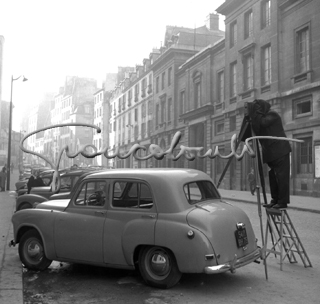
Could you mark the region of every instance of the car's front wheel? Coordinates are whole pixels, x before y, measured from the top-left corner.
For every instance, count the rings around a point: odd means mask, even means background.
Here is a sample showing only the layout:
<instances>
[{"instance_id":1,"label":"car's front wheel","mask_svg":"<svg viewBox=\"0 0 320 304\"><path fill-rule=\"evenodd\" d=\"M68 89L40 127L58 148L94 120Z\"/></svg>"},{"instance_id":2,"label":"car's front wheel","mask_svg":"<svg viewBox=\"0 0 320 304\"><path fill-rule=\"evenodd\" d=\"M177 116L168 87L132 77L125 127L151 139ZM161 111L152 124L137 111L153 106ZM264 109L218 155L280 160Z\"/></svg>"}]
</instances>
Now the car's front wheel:
<instances>
[{"instance_id":1,"label":"car's front wheel","mask_svg":"<svg viewBox=\"0 0 320 304\"><path fill-rule=\"evenodd\" d=\"M44 249L43 243L41 237L37 231L33 230L29 230L22 236L19 245L19 253L20 259L26 268L30 269L39 270L43 270L49 267L52 261L47 258L45 254Z\"/></svg>"},{"instance_id":2,"label":"car's front wheel","mask_svg":"<svg viewBox=\"0 0 320 304\"><path fill-rule=\"evenodd\" d=\"M178 268L176 261L174 256L168 249L160 247L145 247L140 251L139 258L139 269L141 274L143 278L147 284L159 288L170 288L178 283L182 275Z\"/></svg>"}]
</instances>

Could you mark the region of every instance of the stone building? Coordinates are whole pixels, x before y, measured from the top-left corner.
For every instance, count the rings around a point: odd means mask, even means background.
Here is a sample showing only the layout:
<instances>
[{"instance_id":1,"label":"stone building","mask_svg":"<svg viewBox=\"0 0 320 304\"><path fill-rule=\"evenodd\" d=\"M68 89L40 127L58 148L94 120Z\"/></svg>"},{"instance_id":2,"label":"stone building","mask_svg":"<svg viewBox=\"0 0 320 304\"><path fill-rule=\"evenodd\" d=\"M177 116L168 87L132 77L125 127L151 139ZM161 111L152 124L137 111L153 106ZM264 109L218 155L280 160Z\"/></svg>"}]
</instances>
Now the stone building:
<instances>
[{"instance_id":1,"label":"stone building","mask_svg":"<svg viewBox=\"0 0 320 304\"><path fill-rule=\"evenodd\" d=\"M235 112L238 116L243 117L243 111L244 103L252 101L257 98L264 99L271 103L273 109L280 113L287 136L291 138L304 139L303 144L292 144L291 163L291 183L292 194L320 196L319 152L320 138L320 81L320 62L319 58L320 34L317 30L320 26L320 6L317 1L299 0L286 0L272 1L268 0L244 1L227 0L224 4L217 8L217 12L225 16L226 31L225 46L225 90L224 111L221 115L221 123L224 119L224 130L228 130L226 124L231 112ZM246 189L246 176L251 165L248 158L243 164L237 167L236 171L237 179L240 183L235 185L235 189ZM237 116L236 129L239 131L242 120ZM234 189L230 182L230 189Z\"/></svg>"}]
</instances>

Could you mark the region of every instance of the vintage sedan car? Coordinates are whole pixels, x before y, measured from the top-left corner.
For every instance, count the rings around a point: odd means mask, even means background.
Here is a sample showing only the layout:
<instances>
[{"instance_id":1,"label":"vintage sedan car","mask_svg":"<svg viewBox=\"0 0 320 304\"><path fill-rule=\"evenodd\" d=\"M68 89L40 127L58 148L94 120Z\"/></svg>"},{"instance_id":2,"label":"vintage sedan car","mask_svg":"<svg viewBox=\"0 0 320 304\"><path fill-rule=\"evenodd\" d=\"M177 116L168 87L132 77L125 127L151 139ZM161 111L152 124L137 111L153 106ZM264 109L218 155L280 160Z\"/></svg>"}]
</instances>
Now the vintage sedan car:
<instances>
[{"instance_id":1,"label":"vintage sedan car","mask_svg":"<svg viewBox=\"0 0 320 304\"><path fill-rule=\"evenodd\" d=\"M180 281L182 273L200 273L213 274L228 271L234 272L238 268L258 260L261 256L261 250L257 245L257 241L249 219L245 212L222 199L211 178L203 172L192 169L115 169L91 174L85 177L75 191L70 200L59 200L44 202L31 209L22 210L13 215L14 240L10 241L12 246L19 243L19 255L24 266L30 269L41 270L45 269L50 265L52 260L87 264L126 269L138 269L147 284L161 288L170 288Z\"/></svg>"},{"instance_id":2,"label":"vintage sedan car","mask_svg":"<svg viewBox=\"0 0 320 304\"><path fill-rule=\"evenodd\" d=\"M95 168L79 168L81 169L69 170L64 170L61 174L61 186L59 192L60 195L54 194L52 190L50 185L41 187L36 187L32 188L30 194L25 193L16 197L16 211L24 209L32 208L35 203L40 203L46 201L54 195L54 200L55 199L62 198L70 198L71 191L74 187L81 176L82 175L87 172L93 172L98 170ZM52 173L51 175L50 182L52 181Z\"/></svg>"}]
</instances>

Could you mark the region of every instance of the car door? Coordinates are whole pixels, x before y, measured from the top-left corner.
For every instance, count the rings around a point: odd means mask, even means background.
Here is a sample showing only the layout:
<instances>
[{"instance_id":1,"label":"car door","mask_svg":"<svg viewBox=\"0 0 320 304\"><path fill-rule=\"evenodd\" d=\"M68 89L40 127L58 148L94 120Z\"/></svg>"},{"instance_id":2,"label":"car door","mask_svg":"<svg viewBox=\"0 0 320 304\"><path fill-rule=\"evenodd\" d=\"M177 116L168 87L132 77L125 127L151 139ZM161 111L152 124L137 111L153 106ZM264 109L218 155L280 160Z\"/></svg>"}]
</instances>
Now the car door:
<instances>
[{"instance_id":1,"label":"car door","mask_svg":"<svg viewBox=\"0 0 320 304\"><path fill-rule=\"evenodd\" d=\"M133 265L133 253L136 247L141 244L150 245L154 245L154 231L157 218L156 205L150 187L146 182L131 180L113 180L110 186L111 197L105 224L104 245L104 261L106 264L119 265Z\"/></svg>"},{"instance_id":2,"label":"car door","mask_svg":"<svg viewBox=\"0 0 320 304\"><path fill-rule=\"evenodd\" d=\"M54 238L56 253L58 258L98 263L103 262L103 230L106 214L106 203L108 200L108 183L104 180L92 180L82 182L74 197L71 200L65 211L58 214L55 221L54 232Z\"/></svg>"}]
</instances>

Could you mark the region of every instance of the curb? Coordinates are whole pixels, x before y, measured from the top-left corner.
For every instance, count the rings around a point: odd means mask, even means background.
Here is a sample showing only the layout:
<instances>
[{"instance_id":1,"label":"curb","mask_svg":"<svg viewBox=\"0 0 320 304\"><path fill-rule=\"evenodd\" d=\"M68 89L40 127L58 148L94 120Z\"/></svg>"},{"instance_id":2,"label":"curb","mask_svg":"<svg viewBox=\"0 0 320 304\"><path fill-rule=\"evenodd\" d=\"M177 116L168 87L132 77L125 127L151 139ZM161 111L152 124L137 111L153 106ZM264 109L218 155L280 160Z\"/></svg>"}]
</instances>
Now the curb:
<instances>
[{"instance_id":1,"label":"curb","mask_svg":"<svg viewBox=\"0 0 320 304\"><path fill-rule=\"evenodd\" d=\"M314 209L304 208L292 206L290 206L286 209L291 210L289 209L294 210L306 212L316 213L320 214L320 210ZM222 197L223 199L238 202L254 204L257 204L257 202L253 201L251 201L239 198L238 199L226 197Z\"/></svg>"}]
</instances>

